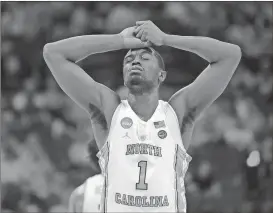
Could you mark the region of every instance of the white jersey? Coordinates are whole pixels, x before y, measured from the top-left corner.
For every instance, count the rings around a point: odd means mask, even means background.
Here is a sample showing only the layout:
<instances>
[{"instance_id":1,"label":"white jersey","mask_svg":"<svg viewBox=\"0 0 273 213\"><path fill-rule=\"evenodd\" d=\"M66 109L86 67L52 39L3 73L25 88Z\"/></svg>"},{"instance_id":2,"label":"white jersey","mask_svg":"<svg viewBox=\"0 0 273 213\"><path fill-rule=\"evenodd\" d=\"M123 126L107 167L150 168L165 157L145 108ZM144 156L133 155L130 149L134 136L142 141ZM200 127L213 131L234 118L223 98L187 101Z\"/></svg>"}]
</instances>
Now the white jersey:
<instances>
[{"instance_id":1,"label":"white jersey","mask_svg":"<svg viewBox=\"0 0 273 213\"><path fill-rule=\"evenodd\" d=\"M99 212L101 199L101 192L103 184L103 177L101 174L90 177L86 180L84 184L84 193L83 208L82 212L85 213L95 212Z\"/></svg>"},{"instance_id":2,"label":"white jersey","mask_svg":"<svg viewBox=\"0 0 273 213\"><path fill-rule=\"evenodd\" d=\"M173 108L166 102L160 100L158 105L152 117L146 122L140 119L131 108L127 100L123 100L117 108L113 116L107 142L98 153L99 161L104 177L103 193L101 204L101 212L186 212L186 204L184 182L184 177L188 167L191 158L186 152L182 142L178 120Z\"/></svg>"}]
</instances>

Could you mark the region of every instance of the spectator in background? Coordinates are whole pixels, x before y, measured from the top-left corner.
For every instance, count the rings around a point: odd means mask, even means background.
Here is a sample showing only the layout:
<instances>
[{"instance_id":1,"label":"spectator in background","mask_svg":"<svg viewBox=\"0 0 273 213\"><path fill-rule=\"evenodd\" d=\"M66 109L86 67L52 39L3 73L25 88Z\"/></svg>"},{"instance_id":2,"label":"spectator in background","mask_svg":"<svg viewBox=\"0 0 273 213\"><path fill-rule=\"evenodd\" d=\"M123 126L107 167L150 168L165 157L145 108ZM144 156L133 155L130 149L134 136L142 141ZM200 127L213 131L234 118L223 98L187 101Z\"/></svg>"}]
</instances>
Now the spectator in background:
<instances>
[{"instance_id":1,"label":"spectator in background","mask_svg":"<svg viewBox=\"0 0 273 213\"><path fill-rule=\"evenodd\" d=\"M21 201L23 198L23 192L20 187L20 186L17 185L12 183L10 183L2 186L1 195L1 205L3 212L18 212L22 210L21 207Z\"/></svg>"},{"instance_id":2,"label":"spectator in background","mask_svg":"<svg viewBox=\"0 0 273 213\"><path fill-rule=\"evenodd\" d=\"M244 162L243 167L245 182L245 191L246 205L250 213L259 213L261 210L260 202L262 197L261 190L261 178L259 174L260 174L261 170L261 159L259 147L254 143L246 149L244 155Z\"/></svg>"},{"instance_id":3,"label":"spectator in background","mask_svg":"<svg viewBox=\"0 0 273 213\"><path fill-rule=\"evenodd\" d=\"M200 164L196 174L194 175L193 179L197 184L200 190L203 191L209 190L212 185L214 180L212 171L210 162L206 161L202 161L201 164Z\"/></svg>"}]
</instances>

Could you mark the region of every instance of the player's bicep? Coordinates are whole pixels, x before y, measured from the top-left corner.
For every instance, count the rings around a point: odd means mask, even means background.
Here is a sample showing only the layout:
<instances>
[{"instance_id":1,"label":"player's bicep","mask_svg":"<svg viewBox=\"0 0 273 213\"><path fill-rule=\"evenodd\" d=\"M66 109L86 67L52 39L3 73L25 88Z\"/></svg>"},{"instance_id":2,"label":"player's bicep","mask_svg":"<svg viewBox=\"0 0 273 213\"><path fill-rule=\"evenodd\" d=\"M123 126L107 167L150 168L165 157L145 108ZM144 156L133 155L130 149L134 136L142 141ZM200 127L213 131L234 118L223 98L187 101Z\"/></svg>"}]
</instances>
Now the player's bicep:
<instances>
[{"instance_id":1,"label":"player's bicep","mask_svg":"<svg viewBox=\"0 0 273 213\"><path fill-rule=\"evenodd\" d=\"M185 96L184 100L190 113L191 111L193 116L197 117L210 105L221 95L227 86L231 79L237 67L239 62L232 58L230 58L213 64L208 66L196 79L193 83L186 87L184 91L185 92Z\"/></svg>"},{"instance_id":2,"label":"player's bicep","mask_svg":"<svg viewBox=\"0 0 273 213\"><path fill-rule=\"evenodd\" d=\"M56 53L47 53L45 50L44 57L47 64L54 77L59 85L66 94L80 106L88 112L89 112L89 104L90 102L97 107L101 109L100 92L100 84L96 82L83 70L79 66L74 63L67 60L62 56Z\"/></svg>"}]
</instances>

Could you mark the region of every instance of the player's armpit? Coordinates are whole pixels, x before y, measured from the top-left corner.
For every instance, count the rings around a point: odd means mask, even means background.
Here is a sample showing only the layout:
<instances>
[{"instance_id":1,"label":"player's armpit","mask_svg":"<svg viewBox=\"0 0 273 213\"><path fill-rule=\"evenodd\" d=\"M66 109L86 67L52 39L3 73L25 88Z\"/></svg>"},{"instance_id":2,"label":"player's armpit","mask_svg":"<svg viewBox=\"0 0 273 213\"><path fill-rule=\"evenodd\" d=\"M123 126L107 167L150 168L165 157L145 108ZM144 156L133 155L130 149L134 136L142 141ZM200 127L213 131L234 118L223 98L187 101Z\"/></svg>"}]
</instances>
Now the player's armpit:
<instances>
[{"instance_id":1,"label":"player's armpit","mask_svg":"<svg viewBox=\"0 0 273 213\"><path fill-rule=\"evenodd\" d=\"M180 128L181 128L186 125L186 122L188 122L192 120L192 112L191 114L190 112L191 116L187 116L189 115L189 111L186 108L186 100L185 88L178 90L174 95L172 95L168 102L171 105L175 112L179 122ZM188 118L185 118L186 117Z\"/></svg>"},{"instance_id":2,"label":"player's armpit","mask_svg":"<svg viewBox=\"0 0 273 213\"><path fill-rule=\"evenodd\" d=\"M180 130L181 135L184 147L187 150L190 144L193 127L194 126L195 116L196 112L194 111L197 110L193 108L190 110L187 108L186 103L185 89L186 88L182 89L177 92L170 98L169 103L171 105L175 112L178 119Z\"/></svg>"},{"instance_id":3,"label":"player's armpit","mask_svg":"<svg viewBox=\"0 0 273 213\"><path fill-rule=\"evenodd\" d=\"M103 130L108 130L107 122L104 114L101 110L102 109L97 108L94 104L90 103L89 104L89 109L90 113L91 123L95 125L98 124L101 126Z\"/></svg>"}]
</instances>

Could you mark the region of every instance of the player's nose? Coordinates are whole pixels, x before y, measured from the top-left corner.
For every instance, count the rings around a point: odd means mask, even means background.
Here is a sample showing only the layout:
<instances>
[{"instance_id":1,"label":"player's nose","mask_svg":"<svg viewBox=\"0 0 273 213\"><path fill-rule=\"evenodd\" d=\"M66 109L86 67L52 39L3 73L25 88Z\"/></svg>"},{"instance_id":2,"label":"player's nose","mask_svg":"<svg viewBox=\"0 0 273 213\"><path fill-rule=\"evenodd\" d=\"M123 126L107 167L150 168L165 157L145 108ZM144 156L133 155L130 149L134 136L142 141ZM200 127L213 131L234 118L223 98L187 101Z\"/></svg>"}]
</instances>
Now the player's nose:
<instances>
[{"instance_id":1,"label":"player's nose","mask_svg":"<svg viewBox=\"0 0 273 213\"><path fill-rule=\"evenodd\" d=\"M141 66L141 63L137 60L135 60L132 62L132 66Z\"/></svg>"},{"instance_id":2,"label":"player's nose","mask_svg":"<svg viewBox=\"0 0 273 213\"><path fill-rule=\"evenodd\" d=\"M133 60L132 63L132 65L140 65L141 63L140 64L140 59L139 55L136 55Z\"/></svg>"}]
</instances>

